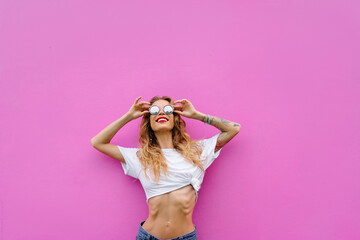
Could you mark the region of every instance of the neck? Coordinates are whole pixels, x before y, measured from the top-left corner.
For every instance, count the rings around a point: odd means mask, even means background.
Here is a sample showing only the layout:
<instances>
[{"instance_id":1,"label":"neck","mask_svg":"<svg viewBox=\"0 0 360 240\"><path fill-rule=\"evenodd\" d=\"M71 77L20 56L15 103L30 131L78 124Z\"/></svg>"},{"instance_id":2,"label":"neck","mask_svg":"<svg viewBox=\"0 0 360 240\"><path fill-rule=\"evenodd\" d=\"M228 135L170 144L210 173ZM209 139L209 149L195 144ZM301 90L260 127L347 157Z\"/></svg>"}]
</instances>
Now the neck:
<instances>
[{"instance_id":1,"label":"neck","mask_svg":"<svg viewBox=\"0 0 360 240\"><path fill-rule=\"evenodd\" d=\"M155 132L155 135L160 146L160 148L174 148L173 142L172 139L172 132L170 131L167 131L163 132Z\"/></svg>"}]
</instances>

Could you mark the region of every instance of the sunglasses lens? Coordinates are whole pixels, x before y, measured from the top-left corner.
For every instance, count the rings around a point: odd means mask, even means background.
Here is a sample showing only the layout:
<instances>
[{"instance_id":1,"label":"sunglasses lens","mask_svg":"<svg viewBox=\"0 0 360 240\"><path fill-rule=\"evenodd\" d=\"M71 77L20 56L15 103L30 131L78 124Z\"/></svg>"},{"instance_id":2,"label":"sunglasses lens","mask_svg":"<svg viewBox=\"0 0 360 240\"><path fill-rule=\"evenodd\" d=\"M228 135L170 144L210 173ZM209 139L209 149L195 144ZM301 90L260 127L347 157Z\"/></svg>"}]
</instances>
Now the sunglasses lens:
<instances>
[{"instance_id":1,"label":"sunglasses lens","mask_svg":"<svg viewBox=\"0 0 360 240\"><path fill-rule=\"evenodd\" d=\"M160 110L158 106L155 105L151 107L150 108L149 110L150 114L158 114Z\"/></svg>"},{"instance_id":2,"label":"sunglasses lens","mask_svg":"<svg viewBox=\"0 0 360 240\"><path fill-rule=\"evenodd\" d=\"M164 111L166 114L170 114L173 113L173 109L174 110L172 106L171 105L167 105L164 107Z\"/></svg>"}]
</instances>

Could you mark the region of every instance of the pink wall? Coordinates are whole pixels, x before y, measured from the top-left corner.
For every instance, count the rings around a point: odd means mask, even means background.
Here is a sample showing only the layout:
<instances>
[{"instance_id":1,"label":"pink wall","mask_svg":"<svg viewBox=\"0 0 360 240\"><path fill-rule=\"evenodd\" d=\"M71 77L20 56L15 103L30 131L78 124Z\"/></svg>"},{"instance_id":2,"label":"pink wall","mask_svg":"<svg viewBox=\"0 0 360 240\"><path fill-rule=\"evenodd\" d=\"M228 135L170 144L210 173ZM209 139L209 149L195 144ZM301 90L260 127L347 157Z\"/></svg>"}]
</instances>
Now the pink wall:
<instances>
[{"instance_id":1,"label":"pink wall","mask_svg":"<svg viewBox=\"0 0 360 240\"><path fill-rule=\"evenodd\" d=\"M76 0L48 1L3 0L0 4L0 107L1 111L0 180L0 240L112 240L135 239L139 223L148 216L145 194L139 182L124 174L120 162L97 151L90 145L90 139L106 126L127 112L136 97L142 95L145 101L155 95L169 95L176 99L188 98L199 111L241 123L243 129L223 150L205 176L193 217L200 240L236 239L257 240L360 240L360 150L359 79L360 5L358 0L337 0L173 1L84 1ZM136 148L140 118L123 127L111 143ZM209 137L220 131L195 120L185 119L192 138Z\"/></svg>"}]
</instances>

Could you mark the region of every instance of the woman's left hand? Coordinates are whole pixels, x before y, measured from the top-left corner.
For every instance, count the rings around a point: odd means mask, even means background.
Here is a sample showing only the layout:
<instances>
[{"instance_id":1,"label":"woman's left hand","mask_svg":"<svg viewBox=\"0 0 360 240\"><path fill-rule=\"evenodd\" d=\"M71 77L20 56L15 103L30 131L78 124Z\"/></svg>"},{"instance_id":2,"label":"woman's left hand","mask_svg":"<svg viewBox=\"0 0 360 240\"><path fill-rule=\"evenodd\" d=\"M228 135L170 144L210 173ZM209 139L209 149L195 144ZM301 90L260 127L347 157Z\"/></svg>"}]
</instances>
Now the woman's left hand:
<instances>
[{"instance_id":1,"label":"woman's left hand","mask_svg":"<svg viewBox=\"0 0 360 240\"><path fill-rule=\"evenodd\" d=\"M185 99L181 99L183 100L178 100L174 102L174 113L175 112L179 114L188 118L192 118L196 115L197 111L189 100ZM181 105L175 105L177 103L181 103Z\"/></svg>"}]
</instances>

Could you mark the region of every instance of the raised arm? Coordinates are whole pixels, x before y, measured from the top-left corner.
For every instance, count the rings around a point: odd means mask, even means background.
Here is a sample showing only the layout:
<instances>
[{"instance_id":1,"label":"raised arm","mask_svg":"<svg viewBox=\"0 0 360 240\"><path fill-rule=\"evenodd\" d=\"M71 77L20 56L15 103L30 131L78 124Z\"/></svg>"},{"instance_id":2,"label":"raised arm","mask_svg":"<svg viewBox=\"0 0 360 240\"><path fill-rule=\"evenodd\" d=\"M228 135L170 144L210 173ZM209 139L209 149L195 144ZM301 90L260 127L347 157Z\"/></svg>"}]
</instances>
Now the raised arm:
<instances>
[{"instance_id":1,"label":"raised arm","mask_svg":"<svg viewBox=\"0 0 360 240\"><path fill-rule=\"evenodd\" d=\"M193 118L201 121L211 125L221 130L221 132L217 140L216 146L214 152L216 152L220 149L234 137L240 131L241 125L237 123L221 118L204 114L198 111L197 112Z\"/></svg>"},{"instance_id":2,"label":"raised arm","mask_svg":"<svg viewBox=\"0 0 360 240\"><path fill-rule=\"evenodd\" d=\"M91 143L93 147L103 153L124 163L126 163L121 153L118 149L116 145L109 143L114 136L124 125L132 120L137 118L143 115L148 112L149 107L150 103L143 101L139 103L138 102L141 97L138 97L128 112L105 128L99 133L91 139Z\"/></svg>"},{"instance_id":3,"label":"raised arm","mask_svg":"<svg viewBox=\"0 0 360 240\"><path fill-rule=\"evenodd\" d=\"M175 103L173 104L180 103L183 105L174 105L175 111L176 112L186 117L199 120L215 127L222 131L221 132L217 140L216 146L214 152L218 151L220 149L224 146L240 131L241 125L237 123L221 118L204 114L196 110L189 100L184 99L173 102Z\"/></svg>"}]
</instances>

